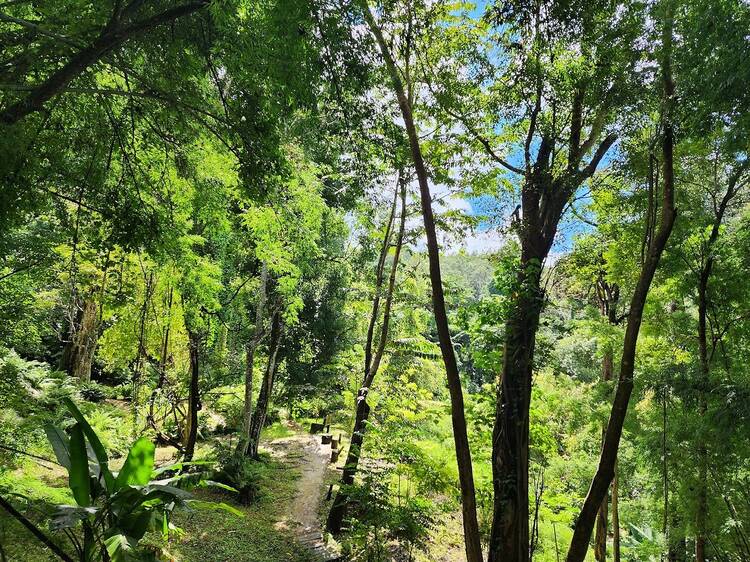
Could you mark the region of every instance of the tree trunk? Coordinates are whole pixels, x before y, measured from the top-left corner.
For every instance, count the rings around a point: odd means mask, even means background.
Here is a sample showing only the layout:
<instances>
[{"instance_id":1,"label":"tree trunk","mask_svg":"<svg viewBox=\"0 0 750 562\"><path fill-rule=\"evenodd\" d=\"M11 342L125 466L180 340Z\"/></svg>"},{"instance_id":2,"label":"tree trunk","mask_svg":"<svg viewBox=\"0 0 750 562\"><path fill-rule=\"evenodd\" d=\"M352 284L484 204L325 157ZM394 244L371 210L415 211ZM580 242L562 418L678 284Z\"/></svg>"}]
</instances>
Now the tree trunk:
<instances>
[{"instance_id":1,"label":"tree trunk","mask_svg":"<svg viewBox=\"0 0 750 562\"><path fill-rule=\"evenodd\" d=\"M99 315L97 302L92 298L87 298L82 304L79 316L80 320L72 342L72 351L70 355L69 374L85 382L90 381L92 364L98 340Z\"/></svg>"},{"instance_id":2,"label":"tree trunk","mask_svg":"<svg viewBox=\"0 0 750 562\"><path fill-rule=\"evenodd\" d=\"M269 348L269 357L256 406L253 412L251 422L247 449L245 454L253 458L258 458L258 451L260 438L267 414L269 404L273 389L273 385L278 366L277 357L281 340L281 316L280 312L276 312L273 317Z\"/></svg>"},{"instance_id":3,"label":"tree trunk","mask_svg":"<svg viewBox=\"0 0 750 562\"><path fill-rule=\"evenodd\" d=\"M175 437L164 434L155 417L155 409L157 397L164 387L166 381L167 371L169 360L169 347L171 328L171 315L173 299L173 288L170 286L167 296L166 304L167 310L166 324L164 329L160 353L159 364L159 374L155 388L152 391L149 398L149 406L146 423L155 431L157 442L168 443L179 449L183 446L179 439L179 436Z\"/></svg>"},{"instance_id":4,"label":"tree trunk","mask_svg":"<svg viewBox=\"0 0 750 562\"><path fill-rule=\"evenodd\" d=\"M355 422L346 461L342 475L341 484L328 516L326 526L332 534L340 534L346 513L349 494L346 488L354 483L370 409L366 399L379 368L387 340L392 302L405 231L406 219L406 187L403 175L400 170L391 212L381 250L380 257L376 270L376 284L365 348L365 364L363 380L357 399L355 410ZM380 337L376 351L373 358L372 349L374 337L374 328L377 321L385 261L390 245L390 233L394 217L395 205L399 192L401 197L401 216L386 294Z\"/></svg>"},{"instance_id":5,"label":"tree trunk","mask_svg":"<svg viewBox=\"0 0 750 562\"><path fill-rule=\"evenodd\" d=\"M606 562L607 550L608 524L608 499L606 495L600 507L597 518L594 551L595 559L599 562ZM607 317L609 324L617 325L617 307L619 299L619 288L615 285L611 287L603 277L599 279L599 284L602 288L601 313ZM613 350L608 347L605 351L602 362L602 380L605 384L613 379ZM602 429L602 444L606 431L606 423Z\"/></svg>"},{"instance_id":6,"label":"tree trunk","mask_svg":"<svg viewBox=\"0 0 750 562\"><path fill-rule=\"evenodd\" d=\"M600 506L597 518L594 551L595 559L599 562L604 562L606 559L606 553L608 525L608 499L606 495Z\"/></svg>"},{"instance_id":7,"label":"tree trunk","mask_svg":"<svg viewBox=\"0 0 750 562\"><path fill-rule=\"evenodd\" d=\"M612 483L611 496L612 523L613 537L613 562L621 562L620 545L619 503L619 472L616 462L615 467L615 475Z\"/></svg>"},{"instance_id":8,"label":"tree trunk","mask_svg":"<svg viewBox=\"0 0 750 562\"><path fill-rule=\"evenodd\" d=\"M540 286L541 260L533 258L522 248L522 263L519 275L519 289L512 304L506 327L500 395L497 402L492 451L493 466L494 509L488 560L492 562L508 561L521 562L529 559L529 512L528 489L529 445L529 414L535 337L538 328L542 299Z\"/></svg>"},{"instance_id":9,"label":"tree trunk","mask_svg":"<svg viewBox=\"0 0 750 562\"><path fill-rule=\"evenodd\" d=\"M714 263L714 247L719 235L723 220L730 204L744 184L740 180L750 163L746 160L732 172L728 180L726 191L715 211L713 223L703 251L706 257L702 260L698 281L698 334L700 375L699 406L699 414L702 420L708 411L708 392L710 384L710 358L708 348L707 320L708 312L708 286ZM697 448L699 467L699 476L696 521L696 539L695 550L696 562L705 562L705 551L707 531L706 522L708 511L708 503L707 492L708 488L707 477L709 460L706 439L699 433Z\"/></svg>"},{"instance_id":10,"label":"tree trunk","mask_svg":"<svg viewBox=\"0 0 750 562\"><path fill-rule=\"evenodd\" d=\"M354 428L351 437L350 444L341 480L341 486L336 495L326 523L327 528L331 533L336 534L341 532L346 511L349 494L344 487L353 485L357 470L364 433L369 416L370 408L366 401L366 392L361 388L358 395Z\"/></svg>"},{"instance_id":11,"label":"tree trunk","mask_svg":"<svg viewBox=\"0 0 750 562\"><path fill-rule=\"evenodd\" d=\"M680 528L680 522L679 517L673 510L670 516L671 520L670 525L670 534L668 538L668 547L667 558L668 562L686 562L687 546L686 539L683 532L680 529L680 534L678 537L674 532Z\"/></svg>"},{"instance_id":12,"label":"tree trunk","mask_svg":"<svg viewBox=\"0 0 750 562\"><path fill-rule=\"evenodd\" d=\"M145 340L146 332L146 323L148 312L148 308L151 301L152 294L155 287L153 270L146 278L144 270L144 297L140 312L138 344L137 352L132 375L131 407L133 419L133 438L137 436L138 419L139 415L140 387L145 370L148 353Z\"/></svg>"},{"instance_id":13,"label":"tree trunk","mask_svg":"<svg viewBox=\"0 0 750 562\"><path fill-rule=\"evenodd\" d=\"M476 500L470 449L467 432L462 388L455 353L450 334L443 291L440 267L439 252L427 173L412 112L411 105L387 43L368 5L367 0L360 0L368 26L376 40L390 76L399 105L408 137L412 160L417 175L429 260L429 270L432 289L433 312L435 318L441 352L446 371L447 380L451 401L451 414L460 484L461 491L463 524L467 562L482 562L482 554L476 508Z\"/></svg>"},{"instance_id":14,"label":"tree trunk","mask_svg":"<svg viewBox=\"0 0 750 562\"><path fill-rule=\"evenodd\" d=\"M198 422L198 412L201 408L199 394L199 365L200 339L197 333L188 329L190 364L190 375L188 405L188 410L186 418L184 454L183 461L191 461L193 457L197 440Z\"/></svg>"},{"instance_id":15,"label":"tree trunk","mask_svg":"<svg viewBox=\"0 0 750 562\"><path fill-rule=\"evenodd\" d=\"M663 107L663 123L664 129L662 142L663 162L663 187L661 216L658 231L650 242L636 287L631 300L623 346L618 383L598 467L576 523L566 562L583 562L587 552L597 512L606 495L614 474L619 444L633 386L633 378L636 349L643 311L650 287L664 249L670 236L676 215L674 207L674 167L673 162L674 140L674 85L671 68L671 52L673 28L673 8L671 0L666 0L665 19L663 29L663 47L662 68L664 88Z\"/></svg>"},{"instance_id":16,"label":"tree trunk","mask_svg":"<svg viewBox=\"0 0 750 562\"><path fill-rule=\"evenodd\" d=\"M258 300L256 304L254 333L246 345L245 386L243 420L241 437L239 440L237 450L238 454L244 454L247 450L251 428L253 408L253 394L254 360L256 350L263 336L263 317L265 309L268 278L268 271L267 264L263 262L261 272Z\"/></svg>"},{"instance_id":17,"label":"tree trunk","mask_svg":"<svg viewBox=\"0 0 750 562\"><path fill-rule=\"evenodd\" d=\"M707 392L710 372L707 341L707 288L713 259L709 258L706 265L700 273L698 292L698 337L699 341L700 383L698 412L702 421L707 411ZM707 468L708 462L707 445L699 430L698 447L697 446L699 477L697 496L695 553L695 562L705 562L706 528L706 517L708 508L707 495Z\"/></svg>"}]
</instances>

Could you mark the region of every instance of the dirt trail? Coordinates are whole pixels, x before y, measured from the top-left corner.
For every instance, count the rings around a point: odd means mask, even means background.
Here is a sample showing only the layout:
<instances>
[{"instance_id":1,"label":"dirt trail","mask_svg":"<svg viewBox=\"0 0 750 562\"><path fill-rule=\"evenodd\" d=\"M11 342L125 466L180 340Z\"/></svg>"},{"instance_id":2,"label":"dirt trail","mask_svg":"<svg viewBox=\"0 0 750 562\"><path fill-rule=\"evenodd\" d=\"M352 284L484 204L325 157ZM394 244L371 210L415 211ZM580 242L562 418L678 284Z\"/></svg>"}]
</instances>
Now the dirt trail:
<instances>
[{"instance_id":1,"label":"dirt trail","mask_svg":"<svg viewBox=\"0 0 750 562\"><path fill-rule=\"evenodd\" d=\"M318 518L318 514L323 492L323 487L331 446L321 444L320 435L297 435L273 440L267 445L271 450L272 456L301 468L301 475L297 483L297 492L291 505L289 515L277 524L280 528L288 527L292 529L299 541L303 544L321 561L330 561L338 558L326 548Z\"/></svg>"}]
</instances>

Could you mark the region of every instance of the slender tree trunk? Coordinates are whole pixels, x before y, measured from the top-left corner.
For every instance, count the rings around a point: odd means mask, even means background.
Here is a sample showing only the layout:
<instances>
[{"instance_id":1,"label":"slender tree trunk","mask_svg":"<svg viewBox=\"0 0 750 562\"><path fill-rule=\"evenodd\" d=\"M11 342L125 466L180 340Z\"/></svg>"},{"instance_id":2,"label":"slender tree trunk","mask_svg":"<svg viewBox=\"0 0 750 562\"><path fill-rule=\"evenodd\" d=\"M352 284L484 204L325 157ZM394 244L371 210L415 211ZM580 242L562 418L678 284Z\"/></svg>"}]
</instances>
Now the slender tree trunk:
<instances>
[{"instance_id":1,"label":"slender tree trunk","mask_svg":"<svg viewBox=\"0 0 750 562\"><path fill-rule=\"evenodd\" d=\"M355 422L350 440L350 444L341 480L341 486L337 493L328 516L326 526L331 533L336 534L341 531L346 513L349 495L346 488L354 483L370 409L367 403L367 395L377 374L387 341L391 309L401 251L404 239L406 220L406 187L403 175L400 171L394 201L386 230L376 271L376 284L370 321L365 348L365 364L363 380L358 393L355 411ZM400 192L401 202L401 216L388 283L380 336L374 358L372 352L374 336L374 328L377 321L385 262L390 246L390 232L394 218L395 204Z\"/></svg>"},{"instance_id":2,"label":"slender tree trunk","mask_svg":"<svg viewBox=\"0 0 750 562\"><path fill-rule=\"evenodd\" d=\"M73 559L63 550L37 526L20 512L8 501L0 495L0 506L25 527L37 539L53 552L57 556L62 560L66 562L73 562Z\"/></svg>"},{"instance_id":3,"label":"slender tree trunk","mask_svg":"<svg viewBox=\"0 0 750 562\"><path fill-rule=\"evenodd\" d=\"M700 273L698 292L698 338L699 342L700 384L698 413L702 421L705 417L707 410L707 390L710 378L710 371L707 341L707 298L708 280L711 272L712 258L709 257L705 266ZM699 433L698 444L698 461L699 477L697 497L695 555L696 562L705 562L706 530L706 520L708 507L707 496L707 472L708 462L707 445L704 438Z\"/></svg>"},{"instance_id":4,"label":"slender tree trunk","mask_svg":"<svg viewBox=\"0 0 750 562\"><path fill-rule=\"evenodd\" d=\"M608 499L606 495L600 506L596 523L596 530L594 548L594 553L595 559L599 562L604 562L606 559L606 553L608 525Z\"/></svg>"},{"instance_id":5,"label":"slender tree trunk","mask_svg":"<svg viewBox=\"0 0 750 562\"><path fill-rule=\"evenodd\" d=\"M369 417L370 408L366 400L366 393L360 388L357 400L354 428L352 432L349 448L341 479L341 486L334 499L333 504L328 516L326 526L330 533L337 534L341 532L346 512L349 494L344 487L353 485L356 474L367 421Z\"/></svg>"},{"instance_id":6,"label":"slender tree trunk","mask_svg":"<svg viewBox=\"0 0 750 562\"><path fill-rule=\"evenodd\" d=\"M427 172L424 162L418 135L412 113L411 105L387 43L368 5L367 0L360 0L367 23L376 40L390 76L399 105L408 137L413 164L417 175L427 244L434 316L451 400L451 415L461 491L463 524L467 562L481 562L482 554L476 508L476 499L470 449L467 432L462 388L455 353L450 334L441 277L439 251Z\"/></svg>"},{"instance_id":7,"label":"slender tree trunk","mask_svg":"<svg viewBox=\"0 0 750 562\"><path fill-rule=\"evenodd\" d=\"M140 387L145 369L148 354L145 341L146 331L146 324L148 309L154 287L154 280L152 271L147 278L144 269L144 295L140 313L138 345L136 357L132 375L132 384L131 407L133 419L133 437L136 437L139 413Z\"/></svg>"},{"instance_id":8,"label":"slender tree trunk","mask_svg":"<svg viewBox=\"0 0 750 562\"><path fill-rule=\"evenodd\" d=\"M373 302L366 336L365 347L365 364L363 381L368 380L372 358L372 351L374 340L376 324L379 316L379 312L382 288L384 281L384 275L386 259L391 245L391 237L399 193L401 189L402 176L402 172L400 171L395 189L389 217L387 221L385 234L383 240L376 269L376 273Z\"/></svg>"},{"instance_id":9,"label":"slender tree trunk","mask_svg":"<svg viewBox=\"0 0 750 562\"><path fill-rule=\"evenodd\" d=\"M699 415L702 421L708 411L708 392L710 384L710 371L711 367L708 346L707 319L708 313L708 286L714 263L714 247L719 235L724 218L730 204L744 184L740 180L750 164L746 159L729 176L726 190L715 212L714 218L710 233L703 251L706 257L702 257L698 280L698 334L700 379L699 402ZM709 507L707 493L708 487L707 478L709 461L706 438L699 433L697 446L699 469L699 476L696 521L696 537L695 552L696 562L705 562L705 552L707 532L706 521Z\"/></svg>"},{"instance_id":10,"label":"slender tree trunk","mask_svg":"<svg viewBox=\"0 0 750 562\"><path fill-rule=\"evenodd\" d=\"M198 412L201 408L199 394L199 370L200 336L195 332L188 329L190 364L190 378L189 387L188 410L186 418L184 455L183 460L191 461L193 457L197 440L198 422Z\"/></svg>"},{"instance_id":11,"label":"slender tree trunk","mask_svg":"<svg viewBox=\"0 0 750 562\"><path fill-rule=\"evenodd\" d=\"M255 314L255 326L253 335L246 345L245 383L244 404L242 431L237 450L238 454L244 454L248 447L252 421L253 402L254 359L256 350L263 336L263 318L265 311L267 286L268 282L268 270L267 265L264 261L261 270L260 284Z\"/></svg>"},{"instance_id":12,"label":"slender tree trunk","mask_svg":"<svg viewBox=\"0 0 750 562\"><path fill-rule=\"evenodd\" d=\"M607 554L608 520L608 499L606 495L600 507L597 518L594 550L595 558L598 562L605 562ZM619 289L616 285L611 286L603 278L598 281L602 289L601 312L612 326L617 324L617 307L619 299ZM613 350L607 346L602 361L602 380L605 384L612 380L614 367L613 362ZM606 423L602 429L602 444L606 433Z\"/></svg>"},{"instance_id":13,"label":"slender tree trunk","mask_svg":"<svg viewBox=\"0 0 750 562\"><path fill-rule=\"evenodd\" d=\"M167 366L169 355L169 343L171 327L171 313L173 298L173 289L171 286L168 291L167 302L167 313L166 324L163 337L159 363L159 377L157 387L159 389L163 387L166 376Z\"/></svg>"},{"instance_id":14,"label":"slender tree trunk","mask_svg":"<svg viewBox=\"0 0 750 562\"><path fill-rule=\"evenodd\" d=\"M674 137L673 115L675 102L671 63L673 24L673 9L672 0L666 0L663 30L663 45L662 68L664 88L663 107L663 137L662 141L663 163L663 185L661 217L658 230L651 240L631 302L624 340L618 383L598 467L576 523L566 562L582 562L586 555L597 512L606 495L614 474L620 440L632 390L636 350L643 311L650 287L664 249L670 236L676 215L674 204L674 167L673 163Z\"/></svg>"},{"instance_id":15,"label":"slender tree trunk","mask_svg":"<svg viewBox=\"0 0 750 562\"><path fill-rule=\"evenodd\" d=\"M247 449L246 454L252 458L258 458L258 449L263 426L264 426L269 404L273 389L273 385L278 366L277 358L282 335L281 316L280 312L276 312L273 316L269 347L269 357L256 406L253 412L251 422Z\"/></svg>"},{"instance_id":16,"label":"slender tree trunk","mask_svg":"<svg viewBox=\"0 0 750 562\"><path fill-rule=\"evenodd\" d=\"M157 441L171 443L176 446L181 446L179 441L170 436L164 435L159 427L155 418L154 411L157 397L165 385L167 372L167 366L169 359L169 347L171 327L171 314L173 299L173 289L170 285L167 295L166 305L167 307L166 324L164 329L159 361L159 376L155 387L152 391L149 398L149 405L146 423L156 432Z\"/></svg>"},{"instance_id":17,"label":"slender tree trunk","mask_svg":"<svg viewBox=\"0 0 750 562\"><path fill-rule=\"evenodd\" d=\"M619 505L619 472L616 462L614 478L612 483L611 496L612 523L613 535L613 562L621 562L620 541Z\"/></svg>"},{"instance_id":18,"label":"slender tree trunk","mask_svg":"<svg viewBox=\"0 0 750 562\"><path fill-rule=\"evenodd\" d=\"M668 562L686 562L687 545L684 533L681 531L679 517L673 509L670 515L670 534L668 538L668 549L667 558ZM679 537L675 532L679 530Z\"/></svg>"}]
</instances>

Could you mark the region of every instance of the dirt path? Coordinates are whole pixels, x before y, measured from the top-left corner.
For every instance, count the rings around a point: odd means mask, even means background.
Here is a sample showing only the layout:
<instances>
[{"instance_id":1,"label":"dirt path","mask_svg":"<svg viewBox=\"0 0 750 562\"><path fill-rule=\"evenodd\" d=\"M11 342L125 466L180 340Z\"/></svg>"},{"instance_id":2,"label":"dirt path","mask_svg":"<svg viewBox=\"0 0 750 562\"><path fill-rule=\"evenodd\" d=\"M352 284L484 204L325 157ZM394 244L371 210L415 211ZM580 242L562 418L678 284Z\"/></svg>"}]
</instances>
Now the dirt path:
<instances>
[{"instance_id":1,"label":"dirt path","mask_svg":"<svg viewBox=\"0 0 750 562\"><path fill-rule=\"evenodd\" d=\"M301 543L308 547L317 558L322 561L333 560L337 557L326 548L318 518L318 514L323 492L323 487L331 446L321 444L320 435L309 435L300 434L274 440L267 444L274 458L293 464L301 469L301 475L297 483L297 492L291 505L289 515L276 525L280 528L291 528Z\"/></svg>"}]
</instances>

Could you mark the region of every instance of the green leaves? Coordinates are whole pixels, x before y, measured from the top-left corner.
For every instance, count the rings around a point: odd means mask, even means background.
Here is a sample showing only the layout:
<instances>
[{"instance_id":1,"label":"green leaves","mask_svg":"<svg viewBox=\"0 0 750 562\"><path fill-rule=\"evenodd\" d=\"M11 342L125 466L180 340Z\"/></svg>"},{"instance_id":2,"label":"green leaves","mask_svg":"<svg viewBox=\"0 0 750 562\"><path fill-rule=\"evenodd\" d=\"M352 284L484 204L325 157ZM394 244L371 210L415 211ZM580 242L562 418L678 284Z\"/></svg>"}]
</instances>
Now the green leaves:
<instances>
[{"instance_id":1,"label":"green leaves","mask_svg":"<svg viewBox=\"0 0 750 562\"><path fill-rule=\"evenodd\" d=\"M148 438L142 437L132 446L123 467L117 476L115 482L114 489L118 490L125 486L130 485L142 486L148 484L153 472L155 446Z\"/></svg>"},{"instance_id":2,"label":"green leaves","mask_svg":"<svg viewBox=\"0 0 750 562\"><path fill-rule=\"evenodd\" d=\"M173 509L190 505L200 508L219 509L242 517L243 513L226 504L194 500L190 492L175 486L216 486L228 491L237 492L233 488L208 480L203 480L201 474L189 473L162 480L151 480L166 471L180 470L189 463L177 463L154 471L155 446L147 437L141 437L131 447L122 468L115 478L109 470L107 453L96 433L75 404L67 398L63 401L77 422L71 426L69 439L61 428L46 426L45 430L58 461L68 469L70 489L77 505L60 505L53 515L50 526L51 530L65 530L84 526L82 551L86 560L93 560L96 555L116 561L141 561L153 559L153 554L138 550L138 543L149 528L158 526L166 536L170 527L169 520Z\"/></svg>"},{"instance_id":3,"label":"green leaves","mask_svg":"<svg viewBox=\"0 0 750 562\"><path fill-rule=\"evenodd\" d=\"M71 466L69 445L69 439L62 430L50 424L47 424L44 429L50 443L57 459L60 464L67 469L70 470Z\"/></svg>"},{"instance_id":4,"label":"green leaves","mask_svg":"<svg viewBox=\"0 0 750 562\"><path fill-rule=\"evenodd\" d=\"M244 513L237 509L225 503L221 502L213 502L198 500L189 500L188 504L194 507L204 509L219 510L227 512L239 517L244 517Z\"/></svg>"},{"instance_id":5,"label":"green leaves","mask_svg":"<svg viewBox=\"0 0 750 562\"><path fill-rule=\"evenodd\" d=\"M85 440L83 432L79 423L77 423L71 428L70 452L69 485L75 499L79 506L86 506L90 505L91 497L91 490L88 463L88 458Z\"/></svg>"},{"instance_id":6,"label":"green leaves","mask_svg":"<svg viewBox=\"0 0 750 562\"><path fill-rule=\"evenodd\" d=\"M87 440L93 451L99 466L100 474L108 491L112 491L114 484L114 478L108 467L108 457L106 451L98 437L83 415L71 399L66 397L62 401L76 420L80 430ZM84 454L86 454L86 448L84 443ZM71 462L73 455L71 446Z\"/></svg>"}]
</instances>

